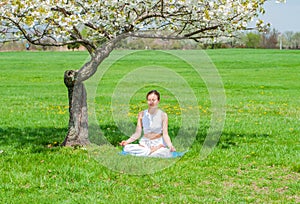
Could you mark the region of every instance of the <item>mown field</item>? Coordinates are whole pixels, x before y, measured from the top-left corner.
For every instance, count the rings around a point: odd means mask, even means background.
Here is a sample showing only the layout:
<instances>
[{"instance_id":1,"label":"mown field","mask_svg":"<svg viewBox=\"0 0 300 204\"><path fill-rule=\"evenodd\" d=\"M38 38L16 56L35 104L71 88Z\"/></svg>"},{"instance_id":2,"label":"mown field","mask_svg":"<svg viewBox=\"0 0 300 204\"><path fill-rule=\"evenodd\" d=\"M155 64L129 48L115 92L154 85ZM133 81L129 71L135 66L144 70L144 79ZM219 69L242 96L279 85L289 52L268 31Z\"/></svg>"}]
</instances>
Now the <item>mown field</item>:
<instances>
[{"instance_id":1,"label":"mown field","mask_svg":"<svg viewBox=\"0 0 300 204\"><path fill-rule=\"evenodd\" d=\"M86 82L88 92L92 142L99 144L88 147L67 148L58 146L66 136L68 121L68 106L67 91L63 82L63 72L68 69L77 69L88 59L87 52L0 52L0 203L300 203L300 106L300 51L280 50L223 49L202 51L141 51L130 54L124 50L114 51L105 64L113 63L104 73L105 63L93 78ZM120 140L127 138L135 123L137 112L146 108L145 95L148 89L158 88L162 95L160 107L169 114L169 133L174 141L179 133L181 126L196 125L198 129L193 141L184 157L177 159L149 159L118 155L121 148L117 145ZM221 135L216 146L208 157L202 158L200 154L202 146L210 127L213 111L221 106L213 107L207 81L196 72L192 65L182 60L177 56L196 56L199 55L199 64L204 64L202 55L211 61L208 65L216 68L224 86L226 115ZM129 109L121 116L127 119L125 128L119 125L114 113ZM200 120L196 122L190 121L188 125L184 122L191 113L199 116ZM185 151L180 146L178 141L178 151ZM193 103L192 97L196 97L196 104ZM113 145L102 145L107 141ZM187 93L186 85L192 91ZM182 107L182 103L186 103L187 107ZM219 79L212 77L212 81Z\"/></svg>"}]
</instances>

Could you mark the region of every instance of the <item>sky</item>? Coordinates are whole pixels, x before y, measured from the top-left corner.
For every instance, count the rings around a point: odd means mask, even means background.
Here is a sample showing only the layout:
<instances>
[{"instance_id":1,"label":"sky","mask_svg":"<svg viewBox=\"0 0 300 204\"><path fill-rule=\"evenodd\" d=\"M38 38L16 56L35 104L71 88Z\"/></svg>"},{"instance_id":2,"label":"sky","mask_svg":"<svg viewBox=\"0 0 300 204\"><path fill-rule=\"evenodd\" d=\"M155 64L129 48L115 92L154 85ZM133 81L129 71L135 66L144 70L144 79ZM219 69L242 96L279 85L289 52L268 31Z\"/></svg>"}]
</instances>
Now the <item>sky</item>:
<instances>
[{"instance_id":1,"label":"sky","mask_svg":"<svg viewBox=\"0 0 300 204\"><path fill-rule=\"evenodd\" d=\"M266 13L260 18L262 19L266 22L267 22L271 23L271 27L274 28L280 32L292 31L296 32L300 32L300 0L286 0L286 3L275 3L275 0L271 0L267 2L266 2L264 7L266 11Z\"/></svg>"}]
</instances>

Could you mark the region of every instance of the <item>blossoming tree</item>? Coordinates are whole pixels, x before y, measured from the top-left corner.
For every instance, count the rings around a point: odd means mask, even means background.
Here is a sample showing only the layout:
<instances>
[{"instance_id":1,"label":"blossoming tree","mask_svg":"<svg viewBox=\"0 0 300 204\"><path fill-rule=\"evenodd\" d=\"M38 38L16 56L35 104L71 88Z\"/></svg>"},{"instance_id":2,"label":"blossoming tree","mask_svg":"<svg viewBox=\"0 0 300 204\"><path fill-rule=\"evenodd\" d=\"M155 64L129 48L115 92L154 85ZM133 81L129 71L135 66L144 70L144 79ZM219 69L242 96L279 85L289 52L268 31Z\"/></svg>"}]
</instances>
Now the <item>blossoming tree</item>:
<instances>
[{"instance_id":1,"label":"blossoming tree","mask_svg":"<svg viewBox=\"0 0 300 204\"><path fill-rule=\"evenodd\" d=\"M89 145L86 94L83 82L88 79L96 72L99 65L112 51L119 41L128 37L145 37L175 39L185 39L200 40L204 38L231 36L234 31L245 29L248 23L264 11L263 5L267 0L92 0L4 0L0 5L0 43L24 38L33 45L54 46L63 46L74 43L79 43L86 48L90 55L90 60L76 70L69 70L64 73L64 81L69 93L70 116L68 132L63 145ZM264 26L263 22L258 19L256 27L260 28Z\"/></svg>"}]
</instances>

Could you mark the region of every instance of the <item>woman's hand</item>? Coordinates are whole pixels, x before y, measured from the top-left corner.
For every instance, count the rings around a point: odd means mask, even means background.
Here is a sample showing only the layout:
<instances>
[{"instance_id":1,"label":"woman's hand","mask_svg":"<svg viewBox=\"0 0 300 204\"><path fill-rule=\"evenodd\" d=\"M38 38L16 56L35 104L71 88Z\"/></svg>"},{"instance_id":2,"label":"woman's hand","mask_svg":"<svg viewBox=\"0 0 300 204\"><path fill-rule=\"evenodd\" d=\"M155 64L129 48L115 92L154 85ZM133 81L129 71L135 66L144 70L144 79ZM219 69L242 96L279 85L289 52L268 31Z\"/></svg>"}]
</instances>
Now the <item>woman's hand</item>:
<instances>
[{"instance_id":1,"label":"woman's hand","mask_svg":"<svg viewBox=\"0 0 300 204\"><path fill-rule=\"evenodd\" d=\"M170 146L172 147L169 147L170 151L172 152L176 152L176 150L174 146Z\"/></svg>"},{"instance_id":2,"label":"woman's hand","mask_svg":"<svg viewBox=\"0 0 300 204\"><path fill-rule=\"evenodd\" d=\"M150 154L154 152L163 147L166 147L162 144L157 145L159 146L151 147L151 149Z\"/></svg>"},{"instance_id":3,"label":"woman's hand","mask_svg":"<svg viewBox=\"0 0 300 204\"><path fill-rule=\"evenodd\" d=\"M120 142L119 145L124 146L128 144L128 142L124 140Z\"/></svg>"}]
</instances>

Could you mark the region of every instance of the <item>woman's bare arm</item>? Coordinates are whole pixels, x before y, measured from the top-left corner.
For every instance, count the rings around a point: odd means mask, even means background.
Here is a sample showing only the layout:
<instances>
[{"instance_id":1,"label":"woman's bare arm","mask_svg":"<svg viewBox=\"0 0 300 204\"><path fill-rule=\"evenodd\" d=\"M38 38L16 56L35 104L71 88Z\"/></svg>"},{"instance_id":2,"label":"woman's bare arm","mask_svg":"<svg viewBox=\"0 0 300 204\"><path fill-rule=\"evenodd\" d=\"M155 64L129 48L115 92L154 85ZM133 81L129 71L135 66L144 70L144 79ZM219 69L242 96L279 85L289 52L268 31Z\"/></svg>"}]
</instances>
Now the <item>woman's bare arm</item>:
<instances>
[{"instance_id":1,"label":"woman's bare arm","mask_svg":"<svg viewBox=\"0 0 300 204\"><path fill-rule=\"evenodd\" d=\"M162 117L163 129L163 138L165 142L171 151L176 151L175 147L173 146L170 138L168 132L168 117L166 113L163 113Z\"/></svg>"},{"instance_id":2,"label":"woman's bare arm","mask_svg":"<svg viewBox=\"0 0 300 204\"><path fill-rule=\"evenodd\" d=\"M120 144L122 146L124 146L133 142L140 138L142 131L142 125L143 111L141 111L140 113L139 111L137 122L135 133L133 133L131 137L127 140L123 140Z\"/></svg>"}]
</instances>

